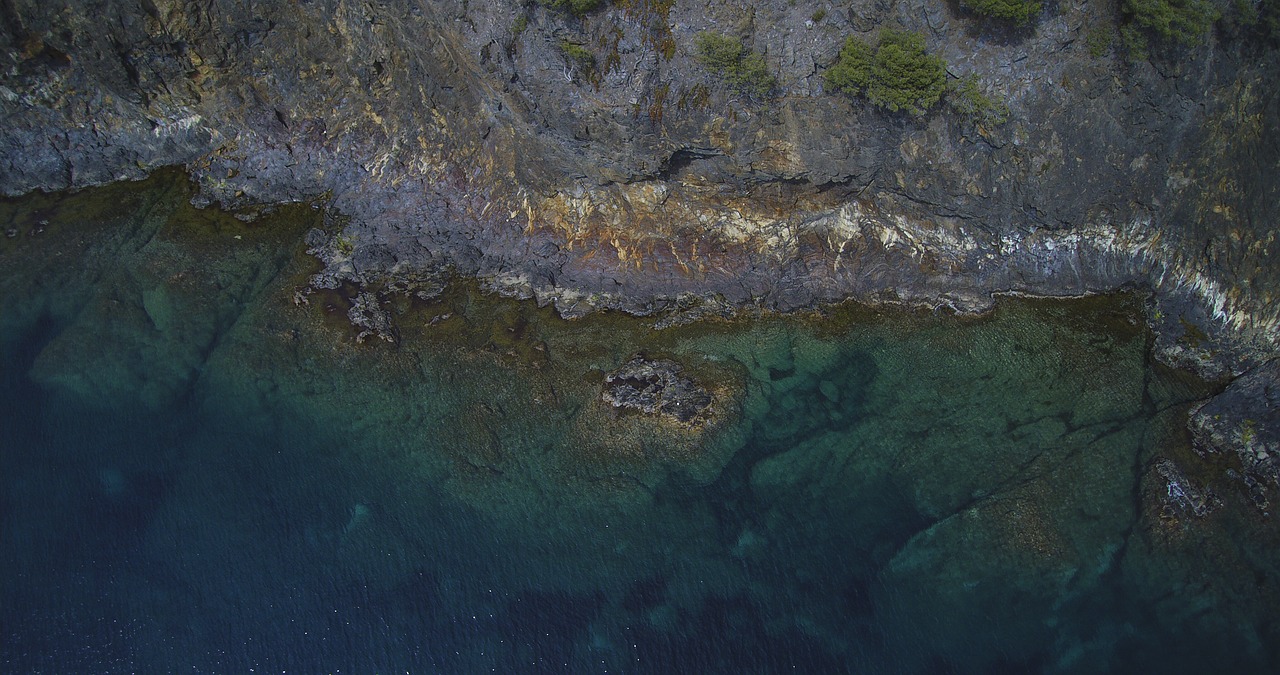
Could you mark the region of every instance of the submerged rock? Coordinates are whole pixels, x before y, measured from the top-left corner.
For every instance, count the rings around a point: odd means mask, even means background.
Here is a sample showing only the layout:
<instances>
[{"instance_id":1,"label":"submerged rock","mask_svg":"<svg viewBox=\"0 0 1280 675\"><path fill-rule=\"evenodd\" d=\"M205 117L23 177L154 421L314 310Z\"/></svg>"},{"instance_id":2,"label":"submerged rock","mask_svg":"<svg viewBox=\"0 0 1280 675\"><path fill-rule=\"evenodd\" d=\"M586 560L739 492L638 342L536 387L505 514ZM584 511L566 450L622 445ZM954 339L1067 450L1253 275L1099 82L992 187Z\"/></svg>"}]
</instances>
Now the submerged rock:
<instances>
[{"instance_id":1,"label":"submerged rock","mask_svg":"<svg viewBox=\"0 0 1280 675\"><path fill-rule=\"evenodd\" d=\"M1209 487L1198 485L1187 477L1173 460L1165 458L1156 462L1155 471L1165 483L1164 506L1164 513L1170 517L1189 514L1199 518L1206 516L1223 503Z\"/></svg>"},{"instance_id":2,"label":"submerged rock","mask_svg":"<svg viewBox=\"0 0 1280 675\"><path fill-rule=\"evenodd\" d=\"M662 415L686 424L696 422L713 401L712 395L689 378L681 375L683 367L671 360L651 360L639 354L606 376L602 398L615 408L632 410L651 415Z\"/></svg>"},{"instance_id":3,"label":"submerged rock","mask_svg":"<svg viewBox=\"0 0 1280 675\"><path fill-rule=\"evenodd\" d=\"M360 329L356 339L360 344L369 337L375 336L389 342L396 342L395 331L389 312L383 308L376 294L369 292L361 292L357 296L348 312L348 318L354 326Z\"/></svg>"}]
</instances>

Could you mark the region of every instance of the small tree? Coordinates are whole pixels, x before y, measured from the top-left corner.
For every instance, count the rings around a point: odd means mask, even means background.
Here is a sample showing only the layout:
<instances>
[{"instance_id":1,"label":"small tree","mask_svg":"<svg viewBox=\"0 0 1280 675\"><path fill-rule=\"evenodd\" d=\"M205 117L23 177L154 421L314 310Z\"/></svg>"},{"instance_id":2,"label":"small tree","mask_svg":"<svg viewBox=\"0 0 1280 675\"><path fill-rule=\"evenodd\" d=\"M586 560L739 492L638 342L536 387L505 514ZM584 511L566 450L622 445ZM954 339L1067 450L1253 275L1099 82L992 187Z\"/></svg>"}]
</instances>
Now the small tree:
<instances>
[{"instance_id":1,"label":"small tree","mask_svg":"<svg viewBox=\"0 0 1280 675\"><path fill-rule=\"evenodd\" d=\"M853 96L862 95L874 104L895 111L905 111L913 115L922 115L938 102L946 90L946 64L943 59L926 54L923 36L912 32L886 29L881 31L878 44L874 48L855 37L848 38L836 62L825 74L826 81L833 88Z\"/></svg>"}]
</instances>

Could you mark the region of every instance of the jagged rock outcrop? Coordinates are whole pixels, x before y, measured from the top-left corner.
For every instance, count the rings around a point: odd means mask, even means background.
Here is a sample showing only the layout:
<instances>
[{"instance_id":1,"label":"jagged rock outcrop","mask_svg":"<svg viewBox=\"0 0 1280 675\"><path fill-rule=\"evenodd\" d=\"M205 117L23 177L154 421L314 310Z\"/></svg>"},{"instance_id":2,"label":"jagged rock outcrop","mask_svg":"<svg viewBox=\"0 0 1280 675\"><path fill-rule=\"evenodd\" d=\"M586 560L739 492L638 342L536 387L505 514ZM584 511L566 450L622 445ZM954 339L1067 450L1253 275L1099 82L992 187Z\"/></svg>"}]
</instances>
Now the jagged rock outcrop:
<instances>
[{"instance_id":1,"label":"jagged rock outcrop","mask_svg":"<svg viewBox=\"0 0 1280 675\"><path fill-rule=\"evenodd\" d=\"M606 376L602 396L603 400L615 408L653 415L661 415L686 424L696 421L712 403L713 398L711 394L682 373L683 367L672 361L663 359L653 360L639 354Z\"/></svg>"}]
</instances>

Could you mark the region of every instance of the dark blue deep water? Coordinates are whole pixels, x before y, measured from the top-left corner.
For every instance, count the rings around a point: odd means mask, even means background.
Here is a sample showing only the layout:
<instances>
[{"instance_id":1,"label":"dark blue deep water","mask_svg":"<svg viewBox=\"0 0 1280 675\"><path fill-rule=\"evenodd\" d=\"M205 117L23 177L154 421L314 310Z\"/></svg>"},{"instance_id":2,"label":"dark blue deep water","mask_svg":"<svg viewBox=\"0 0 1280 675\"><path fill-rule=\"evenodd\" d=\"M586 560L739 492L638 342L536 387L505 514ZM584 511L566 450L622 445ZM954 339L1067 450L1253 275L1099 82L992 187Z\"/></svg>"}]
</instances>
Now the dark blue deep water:
<instances>
[{"instance_id":1,"label":"dark blue deep water","mask_svg":"<svg viewBox=\"0 0 1280 675\"><path fill-rule=\"evenodd\" d=\"M186 183L170 176L73 195L40 195L0 205L0 291L0 667L6 673L483 672L774 673L1268 672L1280 667L1278 530L1226 476L1228 460L1195 455L1185 430L1186 410L1215 386L1153 362L1137 295L1064 301L1008 300L989 316L973 318L849 307L790 317L760 316L653 331L650 320L599 314L569 323L527 302L495 298L461 282L432 300L384 292L400 340L359 339L345 318L354 289L297 295L315 266L300 241L318 215L303 207L245 221L189 207ZM710 415L696 426L612 410L600 397L603 376L638 353L675 360L716 397ZM1157 466L1165 460L1220 500L1204 517L1179 507Z\"/></svg>"}]
</instances>

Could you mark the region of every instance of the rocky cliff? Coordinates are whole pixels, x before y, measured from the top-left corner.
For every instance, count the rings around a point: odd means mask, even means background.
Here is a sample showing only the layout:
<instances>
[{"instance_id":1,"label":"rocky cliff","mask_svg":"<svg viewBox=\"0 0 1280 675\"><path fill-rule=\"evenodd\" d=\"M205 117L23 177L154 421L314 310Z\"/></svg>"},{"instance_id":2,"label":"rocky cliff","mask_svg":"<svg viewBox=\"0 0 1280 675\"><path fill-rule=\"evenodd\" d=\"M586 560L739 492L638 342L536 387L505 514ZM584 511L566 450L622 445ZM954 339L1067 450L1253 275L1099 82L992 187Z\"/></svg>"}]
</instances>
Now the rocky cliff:
<instances>
[{"instance_id":1,"label":"rocky cliff","mask_svg":"<svg viewBox=\"0 0 1280 675\"><path fill-rule=\"evenodd\" d=\"M673 320L748 304L784 309L847 298L984 310L998 293L1073 295L1136 287L1154 290L1150 316L1165 358L1218 376L1250 372L1276 355L1280 282L1274 221L1280 197L1280 97L1275 39L1250 3L1222 4L1216 26L1196 45L1154 40L1147 56L1123 47L1116 26L1131 19L1113 2L1048 4L1024 24L996 21L942 0L882 0L841 4L786 1L616 0L580 13L542 3L390 0L143 0L140 4L80 0L2 0L0 188L8 195L142 177L159 166L184 165L201 187L200 200L251 213L283 202L308 201L330 209L336 226L314 248L327 265L316 284L353 283L376 295L402 291L450 272L478 277L497 289L554 303L567 316L603 307L664 314ZM829 89L823 76L849 35L872 38L885 26L920 33L930 53L945 58L949 83L970 82L1009 113L1004 121L937 108L922 116L893 112ZM762 57L777 83L765 93L747 94L697 62L694 38L707 29L731 36ZM1208 435L1227 439L1263 413L1241 413L1238 427Z\"/></svg>"}]
</instances>

